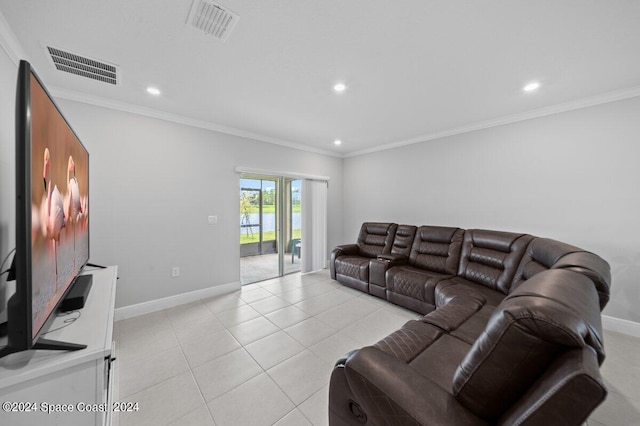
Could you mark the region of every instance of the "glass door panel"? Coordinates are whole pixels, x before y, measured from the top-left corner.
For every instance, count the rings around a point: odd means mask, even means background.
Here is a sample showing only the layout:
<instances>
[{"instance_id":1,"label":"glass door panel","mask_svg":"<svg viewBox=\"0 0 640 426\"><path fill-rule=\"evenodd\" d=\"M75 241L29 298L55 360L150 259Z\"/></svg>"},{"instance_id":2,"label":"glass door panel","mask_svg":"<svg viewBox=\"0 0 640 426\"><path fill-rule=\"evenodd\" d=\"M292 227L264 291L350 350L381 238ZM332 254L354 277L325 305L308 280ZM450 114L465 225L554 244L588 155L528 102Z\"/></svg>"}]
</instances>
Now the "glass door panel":
<instances>
[{"instance_id":1,"label":"glass door panel","mask_svg":"<svg viewBox=\"0 0 640 426\"><path fill-rule=\"evenodd\" d=\"M240 244L241 284L248 284L300 271L301 247L302 232L301 227L301 181L297 179L269 176L257 176L242 174L240 181Z\"/></svg>"},{"instance_id":2,"label":"glass door panel","mask_svg":"<svg viewBox=\"0 0 640 426\"><path fill-rule=\"evenodd\" d=\"M244 176L240 180L240 232L241 284L247 284L280 276L280 263L278 255L278 186L278 178L253 178Z\"/></svg>"}]
</instances>

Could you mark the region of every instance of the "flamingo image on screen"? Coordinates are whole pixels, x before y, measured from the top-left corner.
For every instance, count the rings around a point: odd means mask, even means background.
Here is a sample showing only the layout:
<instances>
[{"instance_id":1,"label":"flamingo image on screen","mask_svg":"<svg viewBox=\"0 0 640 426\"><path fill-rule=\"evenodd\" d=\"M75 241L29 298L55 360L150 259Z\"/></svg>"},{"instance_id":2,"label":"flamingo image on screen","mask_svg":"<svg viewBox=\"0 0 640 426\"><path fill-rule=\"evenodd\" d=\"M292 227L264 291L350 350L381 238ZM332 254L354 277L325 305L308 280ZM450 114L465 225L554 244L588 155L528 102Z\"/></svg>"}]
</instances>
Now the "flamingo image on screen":
<instances>
[{"instance_id":1,"label":"flamingo image on screen","mask_svg":"<svg viewBox=\"0 0 640 426\"><path fill-rule=\"evenodd\" d=\"M43 174L46 197L43 202L41 213L41 226L43 235L47 241L51 241L54 253L55 265L55 282L57 291L58 273L57 248L60 243L60 234L65 225L64 207L62 197L58 189L57 185L52 185L50 177L50 153L47 147L44 153L44 163Z\"/></svg>"}]
</instances>

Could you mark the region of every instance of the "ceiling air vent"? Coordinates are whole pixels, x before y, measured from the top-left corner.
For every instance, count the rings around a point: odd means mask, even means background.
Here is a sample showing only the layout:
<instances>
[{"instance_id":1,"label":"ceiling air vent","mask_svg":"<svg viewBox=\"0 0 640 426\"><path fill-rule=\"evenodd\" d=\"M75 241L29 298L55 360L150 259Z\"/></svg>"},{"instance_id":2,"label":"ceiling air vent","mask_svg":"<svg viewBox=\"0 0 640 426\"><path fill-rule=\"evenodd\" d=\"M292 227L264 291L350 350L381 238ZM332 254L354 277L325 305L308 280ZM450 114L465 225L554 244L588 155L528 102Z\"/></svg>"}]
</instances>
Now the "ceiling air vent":
<instances>
[{"instance_id":1,"label":"ceiling air vent","mask_svg":"<svg viewBox=\"0 0 640 426\"><path fill-rule=\"evenodd\" d=\"M54 66L57 70L66 72L110 84L115 85L119 85L119 67L115 65L82 56L55 48L47 46L46 50Z\"/></svg>"},{"instance_id":2,"label":"ceiling air vent","mask_svg":"<svg viewBox=\"0 0 640 426\"><path fill-rule=\"evenodd\" d=\"M228 9L210 0L194 0L187 22L187 26L198 33L212 36L222 41L226 41L239 19L239 15Z\"/></svg>"}]
</instances>

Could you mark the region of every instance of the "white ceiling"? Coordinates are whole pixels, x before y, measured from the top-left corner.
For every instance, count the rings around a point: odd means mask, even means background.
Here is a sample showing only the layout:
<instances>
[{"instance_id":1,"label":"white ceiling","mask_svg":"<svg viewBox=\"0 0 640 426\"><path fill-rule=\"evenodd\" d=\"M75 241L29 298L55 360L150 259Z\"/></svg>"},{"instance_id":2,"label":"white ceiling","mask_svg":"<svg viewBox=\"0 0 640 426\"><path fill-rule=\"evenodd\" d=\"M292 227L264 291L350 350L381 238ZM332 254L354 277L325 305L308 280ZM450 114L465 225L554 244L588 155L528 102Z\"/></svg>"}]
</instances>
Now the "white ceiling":
<instances>
[{"instance_id":1,"label":"white ceiling","mask_svg":"<svg viewBox=\"0 0 640 426\"><path fill-rule=\"evenodd\" d=\"M640 95L640 0L545 0L531 1L333 0L218 0L241 17L227 43L191 32L185 25L193 0L0 0L0 11L45 84L58 96L155 111L158 115L280 143L346 156L554 111L602 101ZM119 65L122 70L122 85L114 86L56 71L44 55L44 44ZM520 88L532 79L543 82L537 93L524 94ZM340 80L349 85L345 94L335 94L331 87ZM147 85L156 85L163 93L155 98L144 92ZM344 142L339 148L332 144L336 137Z\"/></svg>"}]
</instances>

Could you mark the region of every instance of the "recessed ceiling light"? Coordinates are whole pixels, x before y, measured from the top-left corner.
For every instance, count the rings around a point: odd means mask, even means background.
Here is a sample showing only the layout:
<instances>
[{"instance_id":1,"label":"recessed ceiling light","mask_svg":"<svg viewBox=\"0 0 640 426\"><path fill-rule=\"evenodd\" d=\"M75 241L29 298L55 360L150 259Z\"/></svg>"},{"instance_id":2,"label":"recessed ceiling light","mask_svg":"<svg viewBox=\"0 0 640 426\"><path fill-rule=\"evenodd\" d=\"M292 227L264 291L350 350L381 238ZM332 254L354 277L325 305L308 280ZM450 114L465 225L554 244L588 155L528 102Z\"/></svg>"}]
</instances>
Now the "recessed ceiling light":
<instances>
[{"instance_id":1,"label":"recessed ceiling light","mask_svg":"<svg viewBox=\"0 0 640 426\"><path fill-rule=\"evenodd\" d=\"M146 88L146 90L149 94L156 95L156 96L161 94L160 90L158 88L149 86L149 87Z\"/></svg>"},{"instance_id":2,"label":"recessed ceiling light","mask_svg":"<svg viewBox=\"0 0 640 426\"><path fill-rule=\"evenodd\" d=\"M341 145L342 141L338 139L337 139L335 140L334 141L334 145L338 146Z\"/></svg>"},{"instance_id":3,"label":"recessed ceiling light","mask_svg":"<svg viewBox=\"0 0 640 426\"><path fill-rule=\"evenodd\" d=\"M344 83L336 83L333 88L335 92L336 92L340 93L345 91L347 87L346 86Z\"/></svg>"},{"instance_id":4,"label":"recessed ceiling light","mask_svg":"<svg viewBox=\"0 0 640 426\"><path fill-rule=\"evenodd\" d=\"M531 82L529 83L523 87L523 91L527 92L531 92L535 91L540 87L540 83L538 82Z\"/></svg>"}]
</instances>

